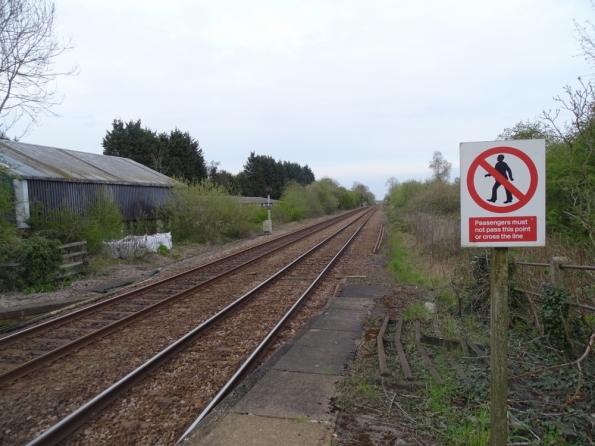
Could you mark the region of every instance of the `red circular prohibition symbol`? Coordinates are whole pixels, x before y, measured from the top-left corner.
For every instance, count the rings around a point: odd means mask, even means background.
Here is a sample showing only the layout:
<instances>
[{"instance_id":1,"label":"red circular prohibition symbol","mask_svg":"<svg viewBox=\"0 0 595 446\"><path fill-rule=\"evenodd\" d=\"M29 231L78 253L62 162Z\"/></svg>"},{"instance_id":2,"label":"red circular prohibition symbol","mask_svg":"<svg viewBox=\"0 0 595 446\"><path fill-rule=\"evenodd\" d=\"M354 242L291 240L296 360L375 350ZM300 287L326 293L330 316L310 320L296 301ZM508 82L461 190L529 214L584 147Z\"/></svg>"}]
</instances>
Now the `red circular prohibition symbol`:
<instances>
[{"instance_id":1,"label":"red circular prohibition symbol","mask_svg":"<svg viewBox=\"0 0 595 446\"><path fill-rule=\"evenodd\" d=\"M535 165L529 156L523 152L515 148L504 146L489 149L483 152L474 159L469 168L467 176L467 187L470 194L474 201L481 207L486 210L496 213L508 213L519 209L526 205L534 195L537 188L538 180L538 174ZM515 187L509 180L499 181L502 185L512 193L518 201L508 206L496 206L486 201L480 197L476 190L474 182L475 172L480 166L490 173L486 168L487 167L494 171L493 167L487 164L486 159L490 156L503 153L512 155L518 157L525 163L528 168L530 177L530 184L528 190L524 194Z\"/></svg>"}]
</instances>

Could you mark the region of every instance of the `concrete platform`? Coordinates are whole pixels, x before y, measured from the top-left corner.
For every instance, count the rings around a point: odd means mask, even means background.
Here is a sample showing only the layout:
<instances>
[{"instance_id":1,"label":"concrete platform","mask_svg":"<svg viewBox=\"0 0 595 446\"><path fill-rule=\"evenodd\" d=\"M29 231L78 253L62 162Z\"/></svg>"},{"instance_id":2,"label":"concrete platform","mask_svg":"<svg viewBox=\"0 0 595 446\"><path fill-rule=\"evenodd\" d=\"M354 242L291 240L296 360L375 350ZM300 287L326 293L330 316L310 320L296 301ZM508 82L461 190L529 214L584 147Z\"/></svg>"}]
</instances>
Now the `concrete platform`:
<instances>
[{"instance_id":1,"label":"concrete platform","mask_svg":"<svg viewBox=\"0 0 595 446\"><path fill-rule=\"evenodd\" d=\"M300 373L278 370L272 370L233 408L239 413L268 417L295 420L306 417L310 420L321 422L330 422L334 420L333 416L328 413L327 400L334 395L334 387L338 380L337 376ZM313 397L303 398L304 394L312 394Z\"/></svg>"},{"instance_id":2,"label":"concrete platform","mask_svg":"<svg viewBox=\"0 0 595 446\"><path fill-rule=\"evenodd\" d=\"M341 380L348 364L354 357L356 342L361 336L363 318L372 307L373 298L386 294L385 288L364 289L358 284L358 291L363 291L359 297L350 292L351 297L339 297L331 299L322 314L308 323L292 341L273 356L251 377L231 394L184 439L177 444L184 445L218 446L245 445L273 446L283 445L290 446L329 445L333 434L336 415L332 413L331 398L335 396L335 386Z\"/></svg>"},{"instance_id":3,"label":"concrete platform","mask_svg":"<svg viewBox=\"0 0 595 446\"><path fill-rule=\"evenodd\" d=\"M32 304L15 307L9 310L0 311L0 320L16 320L25 317L51 312L89 299L88 297L75 297L73 298L64 299L57 302L47 302L36 304Z\"/></svg>"},{"instance_id":4,"label":"concrete platform","mask_svg":"<svg viewBox=\"0 0 595 446\"><path fill-rule=\"evenodd\" d=\"M359 337L359 333L341 331L312 329L275 365L274 369L288 370L296 372L308 373L341 374L344 370L345 366L353 355L355 348L355 344L354 340Z\"/></svg>"},{"instance_id":5,"label":"concrete platform","mask_svg":"<svg viewBox=\"0 0 595 446\"><path fill-rule=\"evenodd\" d=\"M358 298L367 297L380 297L389 294L389 290L385 287L381 285L359 284L352 284L344 286L339 295L341 297L354 297Z\"/></svg>"},{"instance_id":6,"label":"concrete platform","mask_svg":"<svg viewBox=\"0 0 595 446\"><path fill-rule=\"evenodd\" d=\"M199 444L203 446L218 446L222 445L247 446L297 446L324 445L333 432L334 428L331 424L320 424L303 421L232 414L225 418L216 432L212 432L199 443L186 443L190 444Z\"/></svg>"}]
</instances>

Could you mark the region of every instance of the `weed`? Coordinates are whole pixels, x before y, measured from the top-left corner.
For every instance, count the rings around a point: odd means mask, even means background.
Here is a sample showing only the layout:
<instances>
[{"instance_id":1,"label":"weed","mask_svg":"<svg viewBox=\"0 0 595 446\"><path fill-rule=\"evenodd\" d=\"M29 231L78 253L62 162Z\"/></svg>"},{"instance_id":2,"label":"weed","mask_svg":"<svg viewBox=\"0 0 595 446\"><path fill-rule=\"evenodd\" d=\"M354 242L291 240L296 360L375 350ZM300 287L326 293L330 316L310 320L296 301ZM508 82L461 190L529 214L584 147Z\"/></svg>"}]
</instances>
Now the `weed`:
<instances>
[{"instance_id":1,"label":"weed","mask_svg":"<svg viewBox=\"0 0 595 446\"><path fill-rule=\"evenodd\" d=\"M172 253L171 256L172 254L172 258L174 258L176 260L180 258L180 254L178 253Z\"/></svg>"},{"instance_id":2,"label":"weed","mask_svg":"<svg viewBox=\"0 0 595 446\"><path fill-rule=\"evenodd\" d=\"M449 408L450 402L450 398L452 391L450 387L432 382L429 386L429 401L431 409L436 413L440 413L445 411L445 409Z\"/></svg>"},{"instance_id":3,"label":"weed","mask_svg":"<svg viewBox=\"0 0 595 446\"><path fill-rule=\"evenodd\" d=\"M159 253L161 255L167 255L169 251L167 247L163 245L159 245L159 247L157 249L157 253Z\"/></svg>"},{"instance_id":4,"label":"weed","mask_svg":"<svg viewBox=\"0 0 595 446\"><path fill-rule=\"evenodd\" d=\"M24 294L31 294L47 292L51 292L55 290L55 286L50 284L41 284L41 285L25 287L22 290Z\"/></svg>"},{"instance_id":5,"label":"weed","mask_svg":"<svg viewBox=\"0 0 595 446\"><path fill-rule=\"evenodd\" d=\"M370 314L365 314L362 319L362 323L364 327L375 327L379 325L379 323L378 319L374 316Z\"/></svg>"},{"instance_id":6,"label":"weed","mask_svg":"<svg viewBox=\"0 0 595 446\"><path fill-rule=\"evenodd\" d=\"M458 305L458 301L456 296L452 289L448 288L443 288L438 295L437 299L441 306L445 308L448 311L455 313Z\"/></svg>"},{"instance_id":7,"label":"weed","mask_svg":"<svg viewBox=\"0 0 595 446\"><path fill-rule=\"evenodd\" d=\"M542 286L541 304L539 310L544 332L552 346L561 349L572 347L572 339L581 339L587 337L584 326L579 319L569 316L569 307L570 293L568 292L555 289L549 283Z\"/></svg>"},{"instance_id":8,"label":"weed","mask_svg":"<svg viewBox=\"0 0 595 446\"><path fill-rule=\"evenodd\" d=\"M405 246L404 237L402 234L396 233L391 236L390 241L390 255L392 259L389 264L389 268L393 271L398 281L405 284L420 285L428 283L427 279L420 271L412 260L412 257L410 253L410 247Z\"/></svg>"},{"instance_id":9,"label":"weed","mask_svg":"<svg viewBox=\"0 0 595 446\"><path fill-rule=\"evenodd\" d=\"M450 315L444 315L441 320L441 332L443 337L447 339L457 339L458 336L455 318Z\"/></svg>"},{"instance_id":10,"label":"weed","mask_svg":"<svg viewBox=\"0 0 595 446\"><path fill-rule=\"evenodd\" d=\"M305 423L309 422L309 418L306 416L299 416L299 417L292 419L292 423L297 424Z\"/></svg>"},{"instance_id":11,"label":"weed","mask_svg":"<svg viewBox=\"0 0 595 446\"><path fill-rule=\"evenodd\" d=\"M404 312L403 317L405 321L410 321L419 320L423 322L427 322L431 319L431 315L430 311L426 308L424 304L420 302L414 302L408 306Z\"/></svg>"},{"instance_id":12,"label":"weed","mask_svg":"<svg viewBox=\"0 0 595 446\"><path fill-rule=\"evenodd\" d=\"M168 201L168 218L173 238L179 242L183 241L203 243L208 242L221 242L227 239L240 238L248 235L251 229L253 217L256 211L255 207L242 205L223 187L206 180L198 184L193 184L176 188L173 195Z\"/></svg>"},{"instance_id":13,"label":"weed","mask_svg":"<svg viewBox=\"0 0 595 446\"><path fill-rule=\"evenodd\" d=\"M360 392L364 395L370 398L374 396L375 394L375 390L371 384L366 380L362 380L364 381L359 382L358 387L357 385L359 392Z\"/></svg>"},{"instance_id":14,"label":"weed","mask_svg":"<svg viewBox=\"0 0 595 446\"><path fill-rule=\"evenodd\" d=\"M451 444L458 446L487 446L490 442L489 417L489 410L482 408L473 415L469 415L466 420L461 420L461 424L454 424L449 426L448 435L451 439Z\"/></svg>"}]
</instances>

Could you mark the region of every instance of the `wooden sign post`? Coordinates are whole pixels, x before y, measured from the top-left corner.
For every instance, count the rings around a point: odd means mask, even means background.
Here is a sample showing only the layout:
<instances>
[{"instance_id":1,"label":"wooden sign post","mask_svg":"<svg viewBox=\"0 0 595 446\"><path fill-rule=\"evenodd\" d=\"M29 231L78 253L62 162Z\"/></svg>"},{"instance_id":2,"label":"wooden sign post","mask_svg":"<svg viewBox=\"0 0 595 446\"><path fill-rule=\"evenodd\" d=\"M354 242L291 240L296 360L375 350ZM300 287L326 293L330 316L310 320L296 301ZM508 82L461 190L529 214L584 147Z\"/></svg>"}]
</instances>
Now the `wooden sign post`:
<instances>
[{"instance_id":1,"label":"wooden sign post","mask_svg":"<svg viewBox=\"0 0 595 446\"><path fill-rule=\"evenodd\" d=\"M508 305L508 247L493 247L491 255L492 259L490 281L490 296L491 302L490 317L490 364L491 372L490 381L491 387L490 391L491 399L491 423L490 446L506 446L508 437L507 420L508 372L508 326L509 322Z\"/></svg>"},{"instance_id":2,"label":"wooden sign post","mask_svg":"<svg viewBox=\"0 0 595 446\"><path fill-rule=\"evenodd\" d=\"M506 446L508 438L507 404L508 390L508 328L509 324L508 305L508 247L527 246L545 246L545 140L516 140L504 141L461 143L460 148L461 190L461 247L491 247L490 313L491 317L490 336L490 366L491 370L490 393L490 446Z\"/></svg>"}]
</instances>

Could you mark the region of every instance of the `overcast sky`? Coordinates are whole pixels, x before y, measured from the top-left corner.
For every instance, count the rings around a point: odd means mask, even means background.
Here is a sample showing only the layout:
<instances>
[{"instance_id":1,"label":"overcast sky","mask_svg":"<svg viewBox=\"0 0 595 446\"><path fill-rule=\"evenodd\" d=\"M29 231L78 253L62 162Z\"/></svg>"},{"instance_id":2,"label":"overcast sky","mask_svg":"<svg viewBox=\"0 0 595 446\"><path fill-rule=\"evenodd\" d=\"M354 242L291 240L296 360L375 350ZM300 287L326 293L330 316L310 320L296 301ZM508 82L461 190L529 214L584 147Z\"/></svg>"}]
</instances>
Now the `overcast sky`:
<instances>
[{"instance_id":1,"label":"overcast sky","mask_svg":"<svg viewBox=\"0 0 595 446\"><path fill-rule=\"evenodd\" d=\"M57 89L64 102L52 110L60 116L46 118L21 141L102 154L102 140L114 119L139 120L152 130L168 132L178 126L199 141L207 161L216 160L222 169L239 173L250 152L311 166L317 178L329 176L350 189L355 180L368 185L378 199L385 195L387 178L424 179L431 175L427 165L436 149L453 165L453 178L459 174L459 142L493 140L503 129L523 120L535 120L543 109L555 107L553 97L563 93L562 87L592 72L579 53L573 19L583 24L595 15L588 0L484 0L319 1L56 0L59 36L72 36L77 48L59 58L58 68L78 63L79 76L59 79Z\"/></svg>"}]
</instances>

